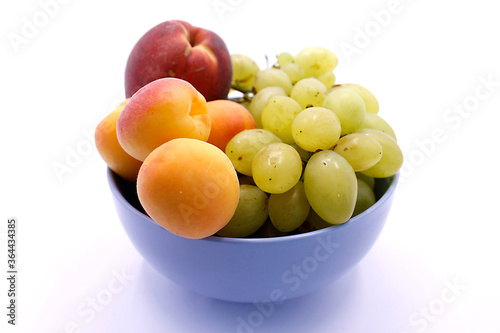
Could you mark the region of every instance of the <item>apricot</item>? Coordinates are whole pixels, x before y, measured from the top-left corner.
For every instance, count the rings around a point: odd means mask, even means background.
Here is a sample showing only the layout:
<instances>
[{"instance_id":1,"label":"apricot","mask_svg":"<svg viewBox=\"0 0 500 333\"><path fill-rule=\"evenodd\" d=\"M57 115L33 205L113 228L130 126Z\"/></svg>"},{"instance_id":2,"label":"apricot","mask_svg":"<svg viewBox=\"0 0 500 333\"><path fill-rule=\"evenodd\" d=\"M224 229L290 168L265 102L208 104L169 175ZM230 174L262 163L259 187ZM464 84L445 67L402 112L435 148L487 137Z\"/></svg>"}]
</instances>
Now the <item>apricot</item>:
<instances>
[{"instance_id":1,"label":"apricot","mask_svg":"<svg viewBox=\"0 0 500 333\"><path fill-rule=\"evenodd\" d=\"M163 78L152 82L143 87L132 96L119 116L117 122L117 136L120 144L126 152L135 158L142 161L156 148L168 141L177 138L191 138L206 141L209 137L211 125L205 98L191 84L184 80L173 78Z\"/></svg>"},{"instance_id":2,"label":"apricot","mask_svg":"<svg viewBox=\"0 0 500 333\"><path fill-rule=\"evenodd\" d=\"M95 129L95 145L100 155L111 170L124 179L132 182L136 181L137 175L142 162L129 155L120 145L117 137L116 128L117 120L124 107L128 103L129 99L126 99L100 122Z\"/></svg>"},{"instance_id":3,"label":"apricot","mask_svg":"<svg viewBox=\"0 0 500 333\"><path fill-rule=\"evenodd\" d=\"M154 221L172 233L186 238L199 239L215 234L229 222L235 212L239 199L239 184L237 174L230 160L220 149L206 142L188 138L180 138L171 140L155 149L145 160L139 171L137 182L137 191L140 202L147 213Z\"/></svg>"},{"instance_id":4,"label":"apricot","mask_svg":"<svg viewBox=\"0 0 500 333\"><path fill-rule=\"evenodd\" d=\"M249 111L243 106L236 102L228 100L215 100L207 102L208 111L211 121L211 131L207 142L212 144L224 151L228 142L238 133L246 129L252 129L256 128L255 122Z\"/></svg>"}]
</instances>

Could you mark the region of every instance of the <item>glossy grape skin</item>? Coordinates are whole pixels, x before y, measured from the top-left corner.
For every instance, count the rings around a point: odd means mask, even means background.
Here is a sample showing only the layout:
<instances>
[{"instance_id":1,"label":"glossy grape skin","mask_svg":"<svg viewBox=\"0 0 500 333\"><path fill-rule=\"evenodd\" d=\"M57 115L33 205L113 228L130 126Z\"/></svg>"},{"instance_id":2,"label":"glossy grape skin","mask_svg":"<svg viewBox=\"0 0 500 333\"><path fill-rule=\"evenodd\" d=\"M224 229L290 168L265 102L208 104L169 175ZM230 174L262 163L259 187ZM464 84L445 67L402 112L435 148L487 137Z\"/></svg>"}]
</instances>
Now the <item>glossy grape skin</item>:
<instances>
[{"instance_id":1,"label":"glossy grape skin","mask_svg":"<svg viewBox=\"0 0 500 333\"><path fill-rule=\"evenodd\" d=\"M285 65L289 63L293 63L294 61L294 56L288 52L282 52L275 57L277 57L278 65L279 67L283 67Z\"/></svg>"},{"instance_id":2,"label":"glossy grape skin","mask_svg":"<svg viewBox=\"0 0 500 333\"><path fill-rule=\"evenodd\" d=\"M369 113L367 112L363 121L359 127L361 129L365 128L369 128L379 130L389 135L395 139L397 142L397 138L395 132L388 122L379 115L374 113Z\"/></svg>"},{"instance_id":3,"label":"glossy grape skin","mask_svg":"<svg viewBox=\"0 0 500 333\"><path fill-rule=\"evenodd\" d=\"M216 233L218 236L229 237L246 237L256 232L264 223L268 217L268 198L267 194L254 185L244 185L240 185L240 195L238 204L235 212L229 223Z\"/></svg>"},{"instance_id":4,"label":"glossy grape skin","mask_svg":"<svg viewBox=\"0 0 500 333\"><path fill-rule=\"evenodd\" d=\"M264 191L268 193L283 193L289 190L296 185L300 178L302 173L302 161L298 152L290 145L283 143L272 143L259 150L255 155L252 164L252 176L257 186Z\"/></svg>"},{"instance_id":5,"label":"glossy grape skin","mask_svg":"<svg viewBox=\"0 0 500 333\"><path fill-rule=\"evenodd\" d=\"M277 136L263 129L248 129L250 130L245 130L237 134L230 140L226 146L225 152L231 161L235 169L240 173L248 176L252 176L252 164L255 154L262 148L271 143L283 142Z\"/></svg>"},{"instance_id":6,"label":"glossy grape skin","mask_svg":"<svg viewBox=\"0 0 500 333\"><path fill-rule=\"evenodd\" d=\"M360 127L364 119L366 111L364 103L361 97L356 93L347 89L339 89L331 92L325 97L322 106L334 112L340 120L341 128L341 135L344 135L352 133Z\"/></svg>"},{"instance_id":7,"label":"glossy grape skin","mask_svg":"<svg viewBox=\"0 0 500 333\"><path fill-rule=\"evenodd\" d=\"M290 79L286 73L282 70L277 68L267 68L260 71L255 75L254 82L254 86L256 93L267 87L277 86L282 87L285 91L287 95L289 94L292 89L292 84Z\"/></svg>"},{"instance_id":8,"label":"glossy grape skin","mask_svg":"<svg viewBox=\"0 0 500 333\"><path fill-rule=\"evenodd\" d=\"M244 92L249 92L253 90L254 80L255 76L260 70L259 66L249 57L245 55L239 54L233 54L231 56L232 70L233 68L232 77L232 88Z\"/></svg>"},{"instance_id":9,"label":"glossy grape skin","mask_svg":"<svg viewBox=\"0 0 500 333\"><path fill-rule=\"evenodd\" d=\"M272 86L274 87L268 87L264 88L260 91L254 95L248 107L248 109L254 119L257 128L262 128L262 114L266 106L270 99L276 96L285 96L287 95L285 91L282 87Z\"/></svg>"},{"instance_id":10,"label":"glossy grape skin","mask_svg":"<svg viewBox=\"0 0 500 333\"><path fill-rule=\"evenodd\" d=\"M362 172L356 172L356 177L361 180L365 182L365 183L369 185L372 190L375 188L375 178L371 177L361 173Z\"/></svg>"},{"instance_id":11,"label":"glossy grape skin","mask_svg":"<svg viewBox=\"0 0 500 333\"><path fill-rule=\"evenodd\" d=\"M303 182L299 181L293 188L286 192L281 194L271 194L269 198L268 208L269 216L274 226L279 230L283 232L289 232L298 228L306 219L309 214L310 208L305 192Z\"/></svg>"},{"instance_id":12,"label":"glossy grape skin","mask_svg":"<svg viewBox=\"0 0 500 333\"><path fill-rule=\"evenodd\" d=\"M303 181L307 198L313 210L325 221L332 224L342 224L349 220L354 210L357 196L357 180L355 172L347 161L343 157L331 150L325 150L316 153L310 158L305 168Z\"/></svg>"},{"instance_id":13,"label":"glossy grape skin","mask_svg":"<svg viewBox=\"0 0 500 333\"><path fill-rule=\"evenodd\" d=\"M334 112L322 107L312 107L304 110L297 115L292 123L291 128L292 136L296 144L306 151L314 152L319 149L329 149L333 147L340 137L341 131L340 121Z\"/></svg>"},{"instance_id":14,"label":"glossy grape skin","mask_svg":"<svg viewBox=\"0 0 500 333\"><path fill-rule=\"evenodd\" d=\"M292 63L288 63L284 65L281 68L289 77L292 83L292 85L294 85L299 81L307 77L303 69L298 64Z\"/></svg>"},{"instance_id":15,"label":"glossy grape skin","mask_svg":"<svg viewBox=\"0 0 500 333\"><path fill-rule=\"evenodd\" d=\"M365 87L355 83L344 83L333 86L329 92L338 89L348 89L353 91L360 95L364 102L365 106L366 112L371 113L379 113L379 103L377 99L373 93Z\"/></svg>"},{"instance_id":16,"label":"glossy grape skin","mask_svg":"<svg viewBox=\"0 0 500 333\"><path fill-rule=\"evenodd\" d=\"M290 93L290 97L297 101L303 109L310 107L317 107L322 106L324 100L326 95L327 89L325 85L321 81L316 78L311 77L307 77L298 81L292 88Z\"/></svg>"},{"instance_id":17,"label":"glossy grape skin","mask_svg":"<svg viewBox=\"0 0 500 333\"><path fill-rule=\"evenodd\" d=\"M291 125L296 116L303 110L297 102L291 98L286 96L277 96L270 99L265 108L262 114L262 124L263 128L269 131L281 139L285 143L292 144L294 141L291 131Z\"/></svg>"},{"instance_id":18,"label":"glossy grape skin","mask_svg":"<svg viewBox=\"0 0 500 333\"><path fill-rule=\"evenodd\" d=\"M373 166L380 161L382 154L382 147L377 140L370 136L360 133L353 133L344 136L338 140L333 150L345 158L350 164L356 172L365 170Z\"/></svg>"},{"instance_id":19,"label":"glossy grape skin","mask_svg":"<svg viewBox=\"0 0 500 333\"><path fill-rule=\"evenodd\" d=\"M374 193L371 187L364 181L358 178L357 180L358 184L358 189L356 202L353 214L355 216L360 214L372 206L376 202L376 198Z\"/></svg>"},{"instance_id":20,"label":"glossy grape skin","mask_svg":"<svg viewBox=\"0 0 500 333\"><path fill-rule=\"evenodd\" d=\"M403 163L403 155L398 143L389 135L376 129L360 129L355 133L362 133L370 136L377 140L382 147L382 156L378 163L368 169L359 172L375 178L384 178L392 176L398 172Z\"/></svg>"},{"instance_id":21,"label":"glossy grape skin","mask_svg":"<svg viewBox=\"0 0 500 333\"><path fill-rule=\"evenodd\" d=\"M318 78L326 87L328 89L332 88L335 84L336 82L336 76L333 71L327 71L318 77ZM327 93L328 95L328 90Z\"/></svg>"},{"instance_id":22,"label":"glossy grape skin","mask_svg":"<svg viewBox=\"0 0 500 333\"><path fill-rule=\"evenodd\" d=\"M325 72L334 70L338 63L338 58L333 52L326 48L317 46L307 47L298 52L295 57L294 62L301 66L304 70L307 76L311 76L318 77Z\"/></svg>"},{"instance_id":23,"label":"glossy grape skin","mask_svg":"<svg viewBox=\"0 0 500 333\"><path fill-rule=\"evenodd\" d=\"M340 225L375 204L374 186L377 178L384 178L394 174L400 169L402 162L402 153L396 141L396 135L389 123L379 116L379 103L373 93L365 87L355 83L336 83L337 57L330 51L321 47L306 47L294 56L286 51L276 55L277 61L272 67L259 71L259 78L250 95L248 108L258 127L274 134L281 141L273 142L260 139L260 144L250 143L253 139L244 144L260 150L253 152L249 175L240 174L241 183L257 186L269 196L267 226L274 231L268 235L283 235L305 232ZM255 158L261 150L275 143L286 144L296 150L301 160L302 175L293 187L283 193L283 185L278 190L255 180L270 175L270 168L255 177L252 171ZM286 204L294 201L290 198L286 199L301 183L307 203L312 196L308 215L302 223L293 220L295 215L305 215L293 211L299 204ZM285 101L291 105L290 98L299 104L302 110L295 107L289 113L269 105L273 101ZM327 117L318 117L318 122L309 121L316 107L330 111ZM271 177L291 174L292 167L285 171L285 163L281 163L283 169ZM259 156L258 160L269 164L269 155L265 158ZM328 155L327 159L317 159L322 154ZM294 212L292 217L286 218L288 212ZM239 160L249 161L245 156ZM330 168L329 172L321 171Z\"/></svg>"}]
</instances>

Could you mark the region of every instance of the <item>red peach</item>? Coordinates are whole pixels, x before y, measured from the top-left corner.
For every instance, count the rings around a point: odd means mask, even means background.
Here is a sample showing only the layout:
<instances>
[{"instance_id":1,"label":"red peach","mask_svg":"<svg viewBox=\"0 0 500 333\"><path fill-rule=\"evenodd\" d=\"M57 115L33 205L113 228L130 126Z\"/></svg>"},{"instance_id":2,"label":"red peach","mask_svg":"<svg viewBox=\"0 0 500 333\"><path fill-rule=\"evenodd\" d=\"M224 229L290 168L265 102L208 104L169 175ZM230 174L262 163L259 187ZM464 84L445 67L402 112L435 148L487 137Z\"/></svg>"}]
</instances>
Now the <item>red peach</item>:
<instances>
[{"instance_id":1,"label":"red peach","mask_svg":"<svg viewBox=\"0 0 500 333\"><path fill-rule=\"evenodd\" d=\"M172 77L183 79L189 82L208 100L222 99L227 97L232 82L232 66L229 52L224 42L219 35L209 30L193 26L185 21L173 20L158 24L143 35L132 49L127 62L125 74L125 83L126 97L130 97L143 86L159 78Z\"/></svg>"}]
</instances>

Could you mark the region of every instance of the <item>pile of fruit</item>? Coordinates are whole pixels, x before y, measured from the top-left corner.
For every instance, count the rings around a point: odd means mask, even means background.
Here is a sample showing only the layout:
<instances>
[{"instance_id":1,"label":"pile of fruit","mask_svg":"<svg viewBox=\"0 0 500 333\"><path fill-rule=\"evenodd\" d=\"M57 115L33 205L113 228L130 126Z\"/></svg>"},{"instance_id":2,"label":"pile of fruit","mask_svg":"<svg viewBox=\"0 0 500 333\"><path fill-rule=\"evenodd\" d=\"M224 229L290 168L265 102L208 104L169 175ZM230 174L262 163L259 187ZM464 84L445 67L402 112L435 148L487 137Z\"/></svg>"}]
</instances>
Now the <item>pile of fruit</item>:
<instances>
[{"instance_id":1,"label":"pile of fruit","mask_svg":"<svg viewBox=\"0 0 500 333\"><path fill-rule=\"evenodd\" d=\"M324 47L307 47L295 55L284 52L276 56L276 65L262 70L248 55L230 54L223 40L213 32L193 26L183 21L167 21L151 29L137 42L128 59L125 76L126 100L96 126L96 147L109 168L126 181L135 182L139 201L145 212L157 223L174 234L189 238L202 238L213 235L228 237L262 237L286 235L310 231L342 224L373 205L377 200L373 190L376 179L394 176L402 165L403 157L392 128L378 113L379 105L374 95L363 86L353 83L337 84L334 70L339 62L334 53ZM235 91L239 96L229 99Z\"/></svg>"}]
</instances>

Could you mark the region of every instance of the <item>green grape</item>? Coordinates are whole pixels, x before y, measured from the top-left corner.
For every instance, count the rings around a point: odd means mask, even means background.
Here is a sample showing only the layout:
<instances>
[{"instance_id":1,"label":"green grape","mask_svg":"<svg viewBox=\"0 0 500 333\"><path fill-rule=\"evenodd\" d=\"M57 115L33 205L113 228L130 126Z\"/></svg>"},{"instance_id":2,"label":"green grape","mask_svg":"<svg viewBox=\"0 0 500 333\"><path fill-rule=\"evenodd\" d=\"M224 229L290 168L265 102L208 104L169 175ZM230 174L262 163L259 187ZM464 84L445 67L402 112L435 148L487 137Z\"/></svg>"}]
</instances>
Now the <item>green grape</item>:
<instances>
[{"instance_id":1,"label":"green grape","mask_svg":"<svg viewBox=\"0 0 500 333\"><path fill-rule=\"evenodd\" d=\"M296 116L302 111L301 107L296 101L289 97L283 96L277 96L270 99L265 108L262 114L262 124L263 128L278 136L284 143L288 143L290 144L294 142L291 132L291 125Z\"/></svg>"},{"instance_id":2,"label":"green grape","mask_svg":"<svg viewBox=\"0 0 500 333\"><path fill-rule=\"evenodd\" d=\"M253 236L257 238L262 238L279 237L286 236L290 234L291 233L285 232L279 231L279 230L275 228L270 219L268 218L264 223L263 225Z\"/></svg>"},{"instance_id":3,"label":"green grape","mask_svg":"<svg viewBox=\"0 0 500 333\"><path fill-rule=\"evenodd\" d=\"M277 55L278 65L281 67L289 63L293 63L294 59L293 55L287 52L283 52Z\"/></svg>"},{"instance_id":4,"label":"green grape","mask_svg":"<svg viewBox=\"0 0 500 333\"><path fill-rule=\"evenodd\" d=\"M363 212L372 206L376 202L376 198L374 193L371 187L367 183L362 180L358 178L357 180L358 184L358 187L356 203L353 214L355 216Z\"/></svg>"},{"instance_id":5,"label":"green grape","mask_svg":"<svg viewBox=\"0 0 500 333\"><path fill-rule=\"evenodd\" d=\"M327 222L320 217L313 209L310 209L309 215L306 219L306 223L310 225L314 230L318 230L323 229L329 227L333 227L337 226L332 224Z\"/></svg>"},{"instance_id":6,"label":"green grape","mask_svg":"<svg viewBox=\"0 0 500 333\"><path fill-rule=\"evenodd\" d=\"M310 224L308 220L306 219L297 229L292 232L295 234L300 234L307 233L309 232L318 230L320 228L317 228Z\"/></svg>"},{"instance_id":7,"label":"green grape","mask_svg":"<svg viewBox=\"0 0 500 333\"><path fill-rule=\"evenodd\" d=\"M245 100L243 101L238 101L239 104L243 106L248 110L249 109L250 101Z\"/></svg>"},{"instance_id":8,"label":"green grape","mask_svg":"<svg viewBox=\"0 0 500 333\"><path fill-rule=\"evenodd\" d=\"M325 98L322 106L334 112L338 116L341 126L341 135L345 135L353 132L359 128L363 121L366 113L364 103L361 97L356 93L347 89L338 89L329 93Z\"/></svg>"},{"instance_id":9,"label":"green grape","mask_svg":"<svg viewBox=\"0 0 500 333\"><path fill-rule=\"evenodd\" d=\"M312 107L304 110L298 114L292 123L291 128L292 136L296 144L306 151L313 152L319 149L329 149L334 146L340 137L341 129L340 121L334 112L322 107Z\"/></svg>"},{"instance_id":10,"label":"green grape","mask_svg":"<svg viewBox=\"0 0 500 333\"><path fill-rule=\"evenodd\" d=\"M263 129L248 129L250 130L245 130L237 134L230 140L226 146L225 152L231 161L235 169L240 173L248 176L252 176L252 162L255 155L259 150L271 143L277 143L282 141L279 138L270 132Z\"/></svg>"},{"instance_id":11,"label":"green grape","mask_svg":"<svg viewBox=\"0 0 500 333\"><path fill-rule=\"evenodd\" d=\"M344 136L339 139L333 150L345 158L350 164L355 171L363 171L373 166L378 163L382 156L382 147L377 140L368 135L357 133L353 133Z\"/></svg>"},{"instance_id":12,"label":"green grape","mask_svg":"<svg viewBox=\"0 0 500 333\"><path fill-rule=\"evenodd\" d=\"M281 69L287 74L291 81L292 85L294 85L299 81L307 77L303 69L298 64L292 63L288 63L282 66L281 65Z\"/></svg>"},{"instance_id":13,"label":"green grape","mask_svg":"<svg viewBox=\"0 0 500 333\"><path fill-rule=\"evenodd\" d=\"M304 149L299 146L295 143L291 144L290 145L295 149L296 149L299 154L300 158L301 156L302 161L307 162L312 154L312 152L304 150Z\"/></svg>"},{"instance_id":14,"label":"green grape","mask_svg":"<svg viewBox=\"0 0 500 333\"><path fill-rule=\"evenodd\" d=\"M325 85L320 81L315 78L309 77L299 81L295 84L291 90L290 97L297 101L301 106L302 108L313 107L321 106L325 98L327 89Z\"/></svg>"},{"instance_id":15,"label":"green grape","mask_svg":"<svg viewBox=\"0 0 500 333\"><path fill-rule=\"evenodd\" d=\"M327 88L328 89L334 86L336 81L336 77L333 71L327 71L318 77L318 78Z\"/></svg>"},{"instance_id":16,"label":"green grape","mask_svg":"<svg viewBox=\"0 0 500 333\"><path fill-rule=\"evenodd\" d=\"M241 185L255 185L255 184L252 177L242 174L238 174L238 178L240 186Z\"/></svg>"},{"instance_id":17,"label":"green grape","mask_svg":"<svg viewBox=\"0 0 500 333\"><path fill-rule=\"evenodd\" d=\"M262 124L261 117L263 111L268 102L272 97L279 96L285 96L287 95L284 89L280 87L266 87L254 95L249 105L248 109L254 119L257 128L262 128Z\"/></svg>"},{"instance_id":18,"label":"green grape","mask_svg":"<svg viewBox=\"0 0 500 333\"><path fill-rule=\"evenodd\" d=\"M375 178L365 175L359 172L356 172L356 177L361 180L362 180L367 184L369 185L372 190L375 188Z\"/></svg>"},{"instance_id":19,"label":"green grape","mask_svg":"<svg viewBox=\"0 0 500 333\"><path fill-rule=\"evenodd\" d=\"M336 55L331 51L323 47L307 47L300 51L295 57L295 62L303 68L307 76L311 76L318 77L325 72L334 70L338 63L338 59Z\"/></svg>"},{"instance_id":20,"label":"green grape","mask_svg":"<svg viewBox=\"0 0 500 333\"><path fill-rule=\"evenodd\" d=\"M216 234L223 237L246 237L256 232L264 223L268 217L268 198L267 194L254 185L240 185L240 195L238 204L234 214L230 221L220 230Z\"/></svg>"},{"instance_id":21,"label":"green grape","mask_svg":"<svg viewBox=\"0 0 500 333\"><path fill-rule=\"evenodd\" d=\"M379 113L379 103L377 99L371 91L364 87L358 84L352 83L344 83L335 86L330 90L332 91L343 88L349 89L359 94L363 100L365 104L366 112L371 113Z\"/></svg>"},{"instance_id":22,"label":"green grape","mask_svg":"<svg viewBox=\"0 0 500 333\"><path fill-rule=\"evenodd\" d=\"M305 168L303 181L307 198L313 210L325 221L332 224L342 224L349 220L354 210L357 196L357 179L354 171L348 162L342 156L331 150L324 150L314 154L309 160Z\"/></svg>"},{"instance_id":23,"label":"green grape","mask_svg":"<svg viewBox=\"0 0 500 333\"><path fill-rule=\"evenodd\" d=\"M292 84L290 79L286 73L282 70L277 68L267 68L258 72L255 77L254 82L254 87L257 93L258 92L267 87L276 86L282 87L285 91L288 96L292 88Z\"/></svg>"},{"instance_id":24,"label":"green grape","mask_svg":"<svg viewBox=\"0 0 500 333\"><path fill-rule=\"evenodd\" d=\"M397 141L396 135L394 131L387 121L385 121L382 117L377 114L373 113L366 113L363 121L359 128L367 128L376 129L381 131L391 136Z\"/></svg>"},{"instance_id":25,"label":"green grape","mask_svg":"<svg viewBox=\"0 0 500 333\"><path fill-rule=\"evenodd\" d=\"M269 193L283 193L289 190L296 185L300 178L302 173L302 161L297 151L289 145L284 143L272 143L259 150L254 156L252 164L252 176L257 186L262 190Z\"/></svg>"},{"instance_id":26,"label":"green grape","mask_svg":"<svg viewBox=\"0 0 500 333\"><path fill-rule=\"evenodd\" d=\"M279 230L283 232L289 232L295 230L304 222L308 215L310 210L310 206L306 197L303 182L299 181L294 187L286 192L279 194L271 194L269 198L268 207L269 216L274 226Z\"/></svg>"},{"instance_id":27,"label":"green grape","mask_svg":"<svg viewBox=\"0 0 500 333\"><path fill-rule=\"evenodd\" d=\"M389 177L397 173L403 164L403 155L398 143L389 135L376 129L360 129L355 132L369 135L378 141L382 147L382 156L379 162L372 167L360 172L366 175L377 178L384 178Z\"/></svg>"},{"instance_id":28,"label":"green grape","mask_svg":"<svg viewBox=\"0 0 500 333\"><path fill-rule=\"evenodd\" d=\"M254 84L254 80L255 76L260 70L259 66L249 57L245 55L237 54L231 55L232 71L232 88L244 92L251 92L253 88Z\"/></svg>"}]
</instances>

